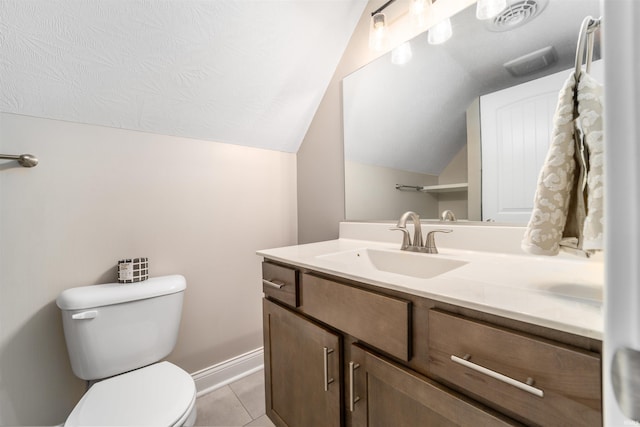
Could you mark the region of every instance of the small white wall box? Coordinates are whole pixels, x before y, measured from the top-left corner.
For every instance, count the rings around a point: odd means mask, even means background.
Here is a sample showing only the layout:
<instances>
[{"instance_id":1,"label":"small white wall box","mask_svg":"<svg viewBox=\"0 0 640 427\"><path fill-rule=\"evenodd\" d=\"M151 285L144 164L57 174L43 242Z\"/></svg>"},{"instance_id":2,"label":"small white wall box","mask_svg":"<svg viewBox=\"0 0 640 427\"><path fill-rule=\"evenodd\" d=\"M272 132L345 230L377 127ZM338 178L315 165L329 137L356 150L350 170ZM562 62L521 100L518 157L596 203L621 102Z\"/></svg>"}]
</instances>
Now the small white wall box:
<instances>
[{"instance_id":1,"label":"small white wall box","mask_svg":"<svg viewBox=\"0 0 640 427\"><path fill-rule=\"evenodd\" d=\"M118 283L132 283L148 280L149 266L148 258L137 258L118 260Z\"/></svg>"}]
</instances>

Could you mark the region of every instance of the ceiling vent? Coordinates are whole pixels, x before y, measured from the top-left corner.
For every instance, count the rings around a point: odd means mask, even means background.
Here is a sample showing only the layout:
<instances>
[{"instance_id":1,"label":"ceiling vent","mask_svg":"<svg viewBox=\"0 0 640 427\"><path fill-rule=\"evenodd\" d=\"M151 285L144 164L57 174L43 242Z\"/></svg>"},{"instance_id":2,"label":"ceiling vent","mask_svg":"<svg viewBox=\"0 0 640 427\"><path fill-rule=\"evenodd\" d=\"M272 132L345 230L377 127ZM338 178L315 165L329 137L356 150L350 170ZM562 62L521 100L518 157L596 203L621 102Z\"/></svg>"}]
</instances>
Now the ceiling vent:
<instances>
[{"instance_id":1,"label":"ceiling vent","mask_svg":"<svg viewBox=\"0 0 640 427\"><path fill-rule=\"evenodd\" d=\"M557 61L557 55L555 50L551 45L542 49L530 53L510 61L503 65L509 73L516 77L519 77L534 73L551 66Z\"/></svg>"},{"instance_id":2,"label":"ceiling vent","mask_svg":"<svg viewBox=\"0 0 640 427\"><path fill-rule=\"evenodd\" d=\"M543 11L547 4L548 0L514 0L499 14L488 22L488 30L497 32L508 31L524 25L532 20Z\"/></svg>"}]
</instances>

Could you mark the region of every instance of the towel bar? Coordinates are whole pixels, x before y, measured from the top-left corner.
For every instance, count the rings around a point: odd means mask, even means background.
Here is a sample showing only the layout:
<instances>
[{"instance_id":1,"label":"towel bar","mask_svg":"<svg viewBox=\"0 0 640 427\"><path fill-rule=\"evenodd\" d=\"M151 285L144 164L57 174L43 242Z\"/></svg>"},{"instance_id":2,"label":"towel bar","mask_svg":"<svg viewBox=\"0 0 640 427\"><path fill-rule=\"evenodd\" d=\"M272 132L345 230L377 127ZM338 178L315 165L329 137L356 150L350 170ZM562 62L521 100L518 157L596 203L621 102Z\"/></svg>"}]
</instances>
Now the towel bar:
<instances>
[{"instance_id":1,"label":"towel bar","mask_svg":"<svg viewBox=\"0 0 640 427\"><path fill-rule=\"evenodd\" d=\"M413 186L400 184L396 184L395 187L396 190L410 190L419 191L424 187L420 186Z\"/></svg>"},{"instance_id":2,"label":"towel bar","mask_svg":"<svg viewBox=\"0 0 640 427\"><path fill-rule=\"evenodd\" d=\"M596 19L589 16L583 20L579 34L576 53L575 74L574 73L577 82L582 72L582 68L586 52L586 72L589 73L592 60L594 43L594 33L600 26L601 22L601 18Z\"/></svg>"},{"instance_id":3,"label":"towel bar","mask_svg":"<svg viewBox=\"0 0 640 427\"><path fill-rule=\"evenodd\" d=\"M35 156L30 154L14 155L8 155L0 154L0 159L5 160L16 160L21 166L26 167L34 167L38 164L38 160Z\"/></svg>"}]
</instances>

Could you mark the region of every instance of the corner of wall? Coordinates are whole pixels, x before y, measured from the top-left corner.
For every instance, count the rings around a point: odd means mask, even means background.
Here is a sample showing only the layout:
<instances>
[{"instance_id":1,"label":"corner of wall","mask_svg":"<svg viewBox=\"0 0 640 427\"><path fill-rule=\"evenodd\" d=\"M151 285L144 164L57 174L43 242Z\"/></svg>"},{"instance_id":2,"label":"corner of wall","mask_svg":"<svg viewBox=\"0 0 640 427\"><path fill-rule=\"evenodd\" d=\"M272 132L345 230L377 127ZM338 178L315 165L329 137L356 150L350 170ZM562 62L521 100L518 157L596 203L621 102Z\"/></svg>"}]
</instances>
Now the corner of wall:
<instances>
[{"instance_id":1,"label":"corner of wall","mask_svg":"<svg viewBox=\"0 0 640 427\"><path fill-rule=\"evenodd\" d=\"M345 215L344 184L344 146L342 128L342 78L374 58L368 48L368 31L370 12L376 8L370 0L361 16L347 45L329 85L297 153L298 240L299 244L334 239L338 237L339 222L343 220Z\"/></svg>"}]
</instances>

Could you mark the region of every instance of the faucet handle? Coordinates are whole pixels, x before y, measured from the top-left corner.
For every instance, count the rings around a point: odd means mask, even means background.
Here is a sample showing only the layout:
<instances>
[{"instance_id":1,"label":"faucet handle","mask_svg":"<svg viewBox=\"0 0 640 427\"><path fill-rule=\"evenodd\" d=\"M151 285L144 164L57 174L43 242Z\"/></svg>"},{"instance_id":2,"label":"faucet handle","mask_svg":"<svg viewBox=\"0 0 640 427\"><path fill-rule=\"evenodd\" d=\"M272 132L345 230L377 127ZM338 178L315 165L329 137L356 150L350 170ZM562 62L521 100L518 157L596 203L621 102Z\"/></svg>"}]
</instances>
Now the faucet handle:
<instances>
[{"instance_id":1,"label":"faucet handle","mask_svg":"<svg viewBox=\"0 0 640 427\"><path fill-rule=\"evenodd\" d=\"M395 231L399 231L403 232L403 239L402 243L401 250L406 250L411 244L410 235L409 230L404 227L392 227L388 230Z\"/></svg>"},{"instance_id":2,"label":"faucet handle","mask_svg":"<svg viewBox=\"0 0 640 427\"><path fill-rule=\"evenodd\" d=\"M444 210L441 214L441 221L457 221L457 219L453 211L446 209L448 210Z\"/></svg>"},{"instance_id":3,"label":"faucet handle","mask_svg":"<svg viewBox=\"0 0 640 427\"><path fill-rule=\"evenodd\" d=\"M454 230L450 229L436 229L438 230L433 230L429 232L428 233L425 240L425 244L426 252L432 254L437 254L438 252L436 245L435 240L434 234L439 232L444 233L450 233Z\"/></svg>"}]
</instances>

